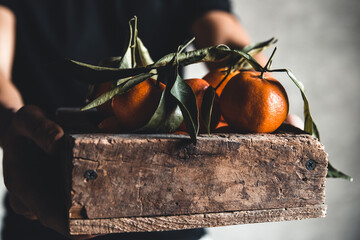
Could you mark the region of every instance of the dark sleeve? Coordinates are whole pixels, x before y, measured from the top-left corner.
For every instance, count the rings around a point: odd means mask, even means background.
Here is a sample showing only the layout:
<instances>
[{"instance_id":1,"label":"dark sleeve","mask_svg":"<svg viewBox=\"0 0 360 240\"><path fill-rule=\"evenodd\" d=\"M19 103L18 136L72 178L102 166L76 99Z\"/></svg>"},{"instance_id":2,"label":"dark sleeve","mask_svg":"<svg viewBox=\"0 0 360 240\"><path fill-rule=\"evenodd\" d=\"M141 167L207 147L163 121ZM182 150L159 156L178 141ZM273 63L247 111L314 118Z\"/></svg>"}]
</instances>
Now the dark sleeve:
<instances>
[{"instance_id":1,"label":"dark sleeve","mask_svg":"<svg viewBox=\"0 0 360 240\"><path fill-rule=\"evenodd\" d=\"M228 12L232 11L231 10L231 4L229 0L193 0L194 7L195 13L201 15L209 11L214 10L220 10Z\"/></svg>"},{"instance_id":2,"label":"dark sleeve","mask_svg":"<svg viewBox=\"0 0 360 240\"><path fill-rule=\"evenodd\" d=\"M0 5L4 6L10 9L14 12L15 12L15 10L16 0L0 0Z\"/></svg>"},{"instance_id":3,"label":"dark sleeve","mask_svg":"<svg viewBox=\"0 0 360 240\"><path fill-rule=\"evenodd\" d=\"M186 10L185 11L188 15L188 17L186 18L188 26L192 26L192 25L195 21L197 19L201 17L205 14L210 11L217 10L223 11L231 13L232 9L231 3L230 0L182 0L185 5L184 5Z\"/></svg>"},{"instance_id":4,"label":"dark sleeve","mask_svg":"<svg viewBox=\"0 0 360 240\"><path fill-rule=\"evenodd\" d=\"M231 5L230 0L191 0L191 6L189 3L193 17L192 15L193 20L203 15L207 12L214 10L218 10L222 11L231 12Z\"/></svg>"}]
</instances>

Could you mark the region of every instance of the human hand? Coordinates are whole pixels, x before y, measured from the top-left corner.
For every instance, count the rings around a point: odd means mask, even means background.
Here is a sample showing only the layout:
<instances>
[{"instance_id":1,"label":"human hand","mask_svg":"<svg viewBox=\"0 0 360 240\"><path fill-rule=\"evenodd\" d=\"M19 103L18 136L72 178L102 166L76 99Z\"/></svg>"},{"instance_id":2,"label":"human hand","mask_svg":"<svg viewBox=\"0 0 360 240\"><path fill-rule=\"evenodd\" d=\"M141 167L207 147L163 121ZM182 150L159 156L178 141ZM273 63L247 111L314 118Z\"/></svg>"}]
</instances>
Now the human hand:
<instances>
[{"instance_id":1,"label":"human hand","mask_svg":"<svg viewBox=\"0 0 360 240\"><path fill-rule=\"evenodd\" d=\"M67 218L66 213L64 183L63 164L60 157L63 146L63 129L56 123L46 118L42 111L37 106L25 106L15 113L11 123L7 130L5 141L3 141L3 161L4 181L9 193L10 204L14 211L31 219L37 219L44 225L55 230L63 235L67 235ZM83 236L79 239L89 238L93 236Z\"/></svg>"}]
</instances>

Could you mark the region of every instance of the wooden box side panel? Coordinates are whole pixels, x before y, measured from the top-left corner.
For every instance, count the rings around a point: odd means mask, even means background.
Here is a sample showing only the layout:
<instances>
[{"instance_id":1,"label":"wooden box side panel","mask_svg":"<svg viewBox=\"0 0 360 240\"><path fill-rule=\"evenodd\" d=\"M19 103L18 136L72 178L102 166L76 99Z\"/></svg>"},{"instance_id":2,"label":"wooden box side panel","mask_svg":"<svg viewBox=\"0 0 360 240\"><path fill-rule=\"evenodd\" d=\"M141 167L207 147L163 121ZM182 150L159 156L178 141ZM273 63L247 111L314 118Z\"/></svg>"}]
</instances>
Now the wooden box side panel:
<instances>
[{"instance_id":1,"label":"wooden box side panel","mask_svg":"<svg viewBox=\"0 0 360 240\"><path fill-rule=\"evenodd\" d=\"M72 178L70 218L87 218L91 219L148 216L159 216L236 211L286 208L323 204L325 199L324 191L327 162L327 155L319 142L307 135L275 134L255 135L221 135L209 137L199 137L196 147L190 143L187 137L142 138L141 136L133 137L122 135L74 135ZM95 170L98 178L88 181L83 175L90 170ZM309 160L315 161L316 167L310 171L306 166Z\"/></svg>"},{"instance_id":2,"label":"wooden box side panel","mask_svg":"<svg viewBox=\"0 0 360 240\"><path fill-rule=\"evenodd\" d=\"M70 228L70 234L74 235L89 234L106 234L124 232L141 232L162 231L179 230L206 227L213 227L244 224L253 223L271 222L297 220L312 218L326 217L326 206L322 205L317 206L311 206L296 208L244 211L216 213L187 215L169 216L145 217L133 217L123 218L101 219L76 219L70 220L69 226Z\"/></svg>"}]
</instances>

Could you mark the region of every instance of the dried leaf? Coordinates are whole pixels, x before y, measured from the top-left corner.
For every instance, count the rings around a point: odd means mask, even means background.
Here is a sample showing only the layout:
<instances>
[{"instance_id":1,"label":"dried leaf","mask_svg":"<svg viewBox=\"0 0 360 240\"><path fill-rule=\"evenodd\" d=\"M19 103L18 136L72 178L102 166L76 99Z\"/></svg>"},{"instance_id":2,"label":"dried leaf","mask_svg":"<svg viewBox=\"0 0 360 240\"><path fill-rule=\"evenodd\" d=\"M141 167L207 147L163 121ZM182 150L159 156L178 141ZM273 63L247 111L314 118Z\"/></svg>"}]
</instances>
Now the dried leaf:
<instances>
[{"instance_id":1,"label":"dried leaf","mask_svg":"<svg viewBox=\"0 0 360 240\"><path fill-rule=\"evenodd\" d=\"M302 98L304 102L304 131L319 139L320 141L320 135L317 127L312 118L310 111L309 103L306 97L304 85L299 81L298 81L294 75L290 70L286 69L275 69L273 70L268 70L271 72L286 72L290 78L300 90ZM332 166L329 161L328 166L328 170L327 177L339 178L343 178L351 181L352 177L348 176L348 175L339 171Z\"/></svg>"},{"instance_id":2,"label":"dried leaf","mask_svg":"<svg viewBox=\"0 0 360 240\"><path fill-rule=\"evenodd\" d=\"M133 78L128 78L123 84L116 87L107 92L106 92L98 97L81 109L82 111L90 109L101 105L113 98L114 96L119 95L120 95L126 92L134 86L145 80L149 78L154 75L151 73L145 73L137 75Z\"/></svg>"},{"instance_id":3,"label":"dried leaf","mask_svg":"<svg viewBox=\"0 0 360 240\"><path fill-rule=\"evenodd\" d=\"M147 124L139 129L134 132L155 133L166 133L173 132L179 127L183 120L183 116L176 99L172 95L170 92L173 82L170 81L170 83L166 85L165 89L162 94L159 104L156 110L151 118ZM172 78L170 72L160 72L159 79L165 79Z\"/></svg>"},{"instance_id":4,"label":"dried leaf","mask_svg":"<svg viewBox=\"0 0 360 240\"><path fill-rule=\"evenodd\" d=\"M71 60L63 60L61 70L70 75L75 76L77 80L91 84L96 84L111 81L115 81L122 78L125 78L137 75L141 73L145 73L151 70L147 68L128 68L124 69L104 67L82 63L77 61Z\"/></svg>"},{"instance_id":5,"label":"dried leaf","mask_svg":"<svg viewBox=\"0 0 360 240\"><path fill-rule=\"evenodd\" d=\"M143 43L139 37L138 36L136 47L137 55L139 58L136 65L138 67L145 67L154 63L154 62L152 59L148 50Z\"/></svg>"},{"instance_id":6,"label":"dried leaf","mask_svg":"<svg viewBox=\"0 0 360 240\"><path fill-rule=\"evenodd\" d=\"M171 93L175 98L181 110L187 130L194 144L196 143L196 138L199 128L199 118L197 106L196 99L195 95L191 88L180 76L176 69L176 78L172 88L171 89Z\"/></svg>"},{"instance_id":7,"label":"dried leaf","mask_svg":"<svg viewBox=\"0 0 360 240\"><path fill-rule=\"evenodd\" d=\"M213 105L216 94L216 93L215 89L211 86L209 86L206 90L203 97L201 108L201 112L202 120L206 129L207 133L210 134L210 130L212 113Z\"/></svg>"}]
</instances>

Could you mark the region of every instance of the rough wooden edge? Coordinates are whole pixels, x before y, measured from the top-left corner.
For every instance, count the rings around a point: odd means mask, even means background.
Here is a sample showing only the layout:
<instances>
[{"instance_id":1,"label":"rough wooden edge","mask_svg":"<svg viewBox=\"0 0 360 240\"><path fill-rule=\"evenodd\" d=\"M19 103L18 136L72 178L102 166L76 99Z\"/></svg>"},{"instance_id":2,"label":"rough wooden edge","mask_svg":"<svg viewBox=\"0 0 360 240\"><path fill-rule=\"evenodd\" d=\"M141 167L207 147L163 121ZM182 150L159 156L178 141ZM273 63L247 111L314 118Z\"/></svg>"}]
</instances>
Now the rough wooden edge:
<instances>
[{"instance_id":1,"label":"rough wooden edge","mask_svg":"<svg viewBox=\"0 0 360 240\"><path fill-rule=\"evenodd\" d=\"M161 231L178 230L208 227L212 227L234 225L254 223L286 221L326 217L326 205L318 205L295 208L289 208L247 211L241 211L214 213L172 216L138 217L115 218L109 219L73 219L69 220L70 235L93 234L105 234L125 232L142 232Z\"/></svg>"}]
</instances>

